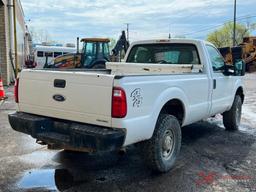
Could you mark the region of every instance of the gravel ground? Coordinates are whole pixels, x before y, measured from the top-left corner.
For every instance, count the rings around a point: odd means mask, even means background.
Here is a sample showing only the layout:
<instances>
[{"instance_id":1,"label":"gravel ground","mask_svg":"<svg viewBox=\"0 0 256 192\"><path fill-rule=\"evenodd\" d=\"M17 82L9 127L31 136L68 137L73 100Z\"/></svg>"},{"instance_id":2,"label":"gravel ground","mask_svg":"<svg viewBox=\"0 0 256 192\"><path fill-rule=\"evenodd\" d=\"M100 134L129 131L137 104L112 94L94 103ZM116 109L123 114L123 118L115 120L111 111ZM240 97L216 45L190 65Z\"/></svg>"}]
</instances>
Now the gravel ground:
<instances>
[{"instance_id":1,"label":"gravel ground","mask_svg":"<svg viewBox=\"0 0 256 192\"><path fill-rule=\"evenodd\" d=\"M236 132L228 132L224 130L220 115L203 122L197 123L182 129L183 141L181 151L179 158L174 169L166 174L155 174L148 170L141 159L139 150L136 146L132 146L127 149L127 153L121 156L116 154L102 154L92 155L54 150L47 150L47 148L36 144L34 139L26 135L13 131L8 124L7 114L15 111L15 105L13 101L12 87L6 89L8 98L4 103L0 103L0 191L116 191L152 191L156 192L171 191L202 191L206 192L215 191L229 191L236 192L256 191L256 82L256 73L246 75L246 97L243 109L242 125L240 131Z\"/></svg>"}]
</instances>

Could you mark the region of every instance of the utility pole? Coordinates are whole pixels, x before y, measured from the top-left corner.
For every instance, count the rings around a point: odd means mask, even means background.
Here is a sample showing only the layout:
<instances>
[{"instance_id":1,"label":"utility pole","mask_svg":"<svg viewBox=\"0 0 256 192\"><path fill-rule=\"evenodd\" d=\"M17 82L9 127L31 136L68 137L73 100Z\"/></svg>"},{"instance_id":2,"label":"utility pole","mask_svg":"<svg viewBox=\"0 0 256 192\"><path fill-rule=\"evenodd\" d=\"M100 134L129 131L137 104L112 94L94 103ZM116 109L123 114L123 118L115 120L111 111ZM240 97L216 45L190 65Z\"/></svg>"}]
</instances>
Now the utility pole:
<instances>
[{"instance_id":1,"label":"utility pole","mask_svg":"<svg viewBox=\"0 0 256 192\"><path fill-rule=\"evenodd\" d=\"M125 23L127 27L127 41L129 41L129 29L130 23Z\"/></svg>"},{"instance_id":2,"label":"utility pole","mask_svg":"<svg viewBox=\"0 0 256 192\"><path fill-rule=\"evenodd\" d=\"M237 2L238 1L234 0L234 22L233 26L234 24L233 35L233 46L236 46L236 13L237 9L236 11L237 7Z\"/></svg>"}]
</instances>

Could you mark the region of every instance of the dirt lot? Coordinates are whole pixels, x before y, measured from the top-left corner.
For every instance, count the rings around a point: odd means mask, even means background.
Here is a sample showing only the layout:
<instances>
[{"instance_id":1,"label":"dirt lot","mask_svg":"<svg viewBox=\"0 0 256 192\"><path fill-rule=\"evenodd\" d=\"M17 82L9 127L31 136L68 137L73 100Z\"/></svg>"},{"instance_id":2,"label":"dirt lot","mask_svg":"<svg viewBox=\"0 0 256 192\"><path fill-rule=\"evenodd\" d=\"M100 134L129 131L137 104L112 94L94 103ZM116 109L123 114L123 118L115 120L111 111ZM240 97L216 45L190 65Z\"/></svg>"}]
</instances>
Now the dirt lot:
<instances>
[{"instance_id":1,"label":"dirt lot","mask_svg":"<svg viewBox=\"0 0 256 192\"><path fill-rule=\"evenodd\" d=\"M15 110L11 88L7 89L9 99L0 105L0 191L116 191L152 191L156 192L171 191L229 191L236 192L256 191L256 77L255 73L246 76L246 98L243 110L243 116L241 130L237 132L228 132L224 130L222 125L221 116L183 128L182 132L183 136L183 141L180 156L175 167L171 172L161 175L156 175L146 168L139 154L139 149L134 146L130 147L125 155L107 154L92 155L59 151L50 151L45 147L36 144L34 139L26 135L13 131L8 124L7 114Z\"/></svg>"}]
</instances>

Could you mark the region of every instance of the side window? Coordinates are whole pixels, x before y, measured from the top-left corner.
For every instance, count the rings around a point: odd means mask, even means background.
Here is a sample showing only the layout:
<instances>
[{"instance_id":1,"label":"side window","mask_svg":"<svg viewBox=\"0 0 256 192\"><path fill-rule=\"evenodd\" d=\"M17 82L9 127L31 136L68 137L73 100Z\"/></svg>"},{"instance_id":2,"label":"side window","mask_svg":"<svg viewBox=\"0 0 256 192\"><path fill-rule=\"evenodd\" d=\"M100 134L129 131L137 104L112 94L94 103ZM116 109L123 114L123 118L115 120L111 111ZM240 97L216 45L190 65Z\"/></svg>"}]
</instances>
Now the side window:
<instances>
[{"instance_id":1,"label":"side window","mask_svg":"<svg viewBox=\"0 0 256 192\"><path fill-rule=\"evenodd\" d=\"M85 56L86 54L91 56L94 55L92 56L96 55L96 51L97 47L95 43L93 43L87 42L89 43L85 43L84 47L86 47L86 50L84 50L85 52ZM102 49L101 47L100 49Z\"/></svg>"},{"instance_id":2,"label":"side window","mask_svg":"<svg viewBox=\"0 0 256 192\"><path fill-rule=\"evenodd\" d=\"M107 43L103 43L103 47L104 53L105 55L109 55L109 48Z\"/></svg>"},{"instance_id":3,"label":"side window","mask_svg":"<svg viewBox=\"0 0 256 192\"><path fill-rule=\"evenodd\" d=\"M45 57L53 57L53 52L45 52Z\"/></svg>"},{"instance_id":4,"label":"side window","mask_svg":"<svg viewBox=\"0 0 256 192\"><path fill-rule=\"evenodd\" d=\"M38 51L37 53L37 57L44 57L44 52L42 51Z\"/></svg>"},{"instance_id":5,"label":"side window","mask_svg":"<svg viewBox=\"0 0 256 192\"><path fill-rule=\"evenodd\" d=\"M213 71L215 72L219 72L223 70L225 63L223 58L217 50L217 49L211 46L208 46L207 44L207 49L209 54L212 65Z\"/></svg>"},{"instance_id":6,"label":"side window","mask_svg":"<svg viewBox=\"0 0 256 192\"><path fill-rule=\"evenodd\" d=\"M54 52L54 57L58 57L58 56L62 55L62 52Z\"/></svg>"}]
</instances>

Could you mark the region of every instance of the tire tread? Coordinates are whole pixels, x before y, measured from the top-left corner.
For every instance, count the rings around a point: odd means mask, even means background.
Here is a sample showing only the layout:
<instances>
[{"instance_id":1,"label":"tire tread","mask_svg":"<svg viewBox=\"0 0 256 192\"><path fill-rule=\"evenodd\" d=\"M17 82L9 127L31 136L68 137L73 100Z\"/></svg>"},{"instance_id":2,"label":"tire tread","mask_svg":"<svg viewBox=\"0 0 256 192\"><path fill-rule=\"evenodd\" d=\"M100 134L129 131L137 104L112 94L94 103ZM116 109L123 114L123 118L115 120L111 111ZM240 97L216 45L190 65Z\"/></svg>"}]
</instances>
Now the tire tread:
<instances>
[{"instance_id":1,"label":"tire tread","mask_svg":"<svg viewBox=\"0 0 256 192\"><path fill-rule=\"evenodd\" d=\"M181 144L181 131L179 123L176 117L166 114L160 114L156 124L155 130L151 139L143 142L142 149L143 157L146 161L147 165L154 171L163 173L169 171L171 168L164 165L159 157L158 152L158 144L160 137L170 125L171 124L177 126L178 133L175 135L179 138L177 138L177 143L174 145L178 145L176 150L172 161L172 165L173 165L179 152Z\"/></svg>"},{"instance_id":2,"label":"tire tread","mask_svg":"<svg viewBox=\"0 0 256 192\"><path fill-rule=\"evenodd\" d=\"M242 105L242 100L240 96L238 95L236 95L234 101L230 110L223 113L223 122L224 126L226 129L227 130L234 131L239 129L239 125L237 125L236 120L236 109L237 105Z\"/></svg>"}]
</instances>

